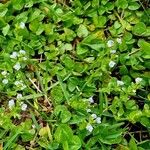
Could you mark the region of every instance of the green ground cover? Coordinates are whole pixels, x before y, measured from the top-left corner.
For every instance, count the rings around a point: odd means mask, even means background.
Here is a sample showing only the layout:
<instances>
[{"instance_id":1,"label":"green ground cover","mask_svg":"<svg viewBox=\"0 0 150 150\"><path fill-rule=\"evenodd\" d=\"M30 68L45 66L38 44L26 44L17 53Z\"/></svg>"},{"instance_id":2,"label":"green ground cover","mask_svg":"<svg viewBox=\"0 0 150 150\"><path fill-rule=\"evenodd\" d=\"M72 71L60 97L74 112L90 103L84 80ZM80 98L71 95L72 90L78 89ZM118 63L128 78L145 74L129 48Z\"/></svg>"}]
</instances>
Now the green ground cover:
<instances>
[{"instance_id":1,"label":"green ground cover","mask_svg":"<svg viewBox=\"0 0 150 150\"><path fill-rule=\"evenodd\" d=\"M0 150L85 150L150 150L150 145L150 66L150 0L61 0L9 0L0 2Z\"/></svg>"}]
</instances>

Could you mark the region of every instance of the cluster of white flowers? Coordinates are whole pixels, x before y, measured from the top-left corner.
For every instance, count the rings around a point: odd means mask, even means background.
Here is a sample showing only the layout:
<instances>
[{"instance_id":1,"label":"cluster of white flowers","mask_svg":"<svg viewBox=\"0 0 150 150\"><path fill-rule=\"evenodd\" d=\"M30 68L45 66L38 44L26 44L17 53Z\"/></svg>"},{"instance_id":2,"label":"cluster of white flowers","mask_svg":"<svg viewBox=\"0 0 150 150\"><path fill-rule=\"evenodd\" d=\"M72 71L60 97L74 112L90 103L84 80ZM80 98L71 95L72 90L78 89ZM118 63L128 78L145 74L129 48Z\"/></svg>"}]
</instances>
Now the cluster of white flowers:
<instances>
[{"instance_id":1,"label":"cluster of white flowers","mask_svg":"<svg viewBox=\"0 0 150 150\"><path fill-rule=\"evenodd\" d=\"M13 99L11 99L8 103L9 110L10 109L12 109L14 107L15 103Z\"/></svg>"},{"instance_id":2,"label":"cluster of white flowers","mask_svg":"<svg viewBox=\"0 0 150 150\"><path fill-rule=\"evenodd\" d=\"M91 115L94 120L97 124L100 124L101 122L101 117L97 117L97 115L95 114L93 114ZM87 130L90 132L92 132L94 128L93 127L89 122L86 127L86 131Z\"/></svg>"},{"instance_id":3,"label":"cluster of white flowers","mask_svg":"<svg viewBox=\"0 0 150 150\"><path fill-rule=\"evenodd\" d=\"M19 100L20 106L22 111L26 111L28 106L26 106L28 105L23 102L20 102ZM9 100L8 105L9 109L11 109L15 106L15 102L14 99L10 99L12 100ZM20 93L18 93L16 97L16 99L20 100L22 98L22 94ZM18 84L17 80L16 83Z\"/></svg>"},{"instance_id":4,"label":"cluster of white flowers","mask_svg":"<svg viewBox=\"0 0 150 150\"><path fill-rule=\"evenodd\" d=\"M94 120L96 123L100 124L101 122L101 117L99 117L95 114L92 114L91 116Z\"/></svg>"},{"instance_id":5,"label":"cluster of white flowers","mask_svg":"<svg viewBox=\"0 0 150 150\"><path fill-rule=\"evenodd\" d=\"M109 63L109 67L112 68L117 64L113 61L110 61Z\"/></svg>"},{"instance_id":6,"label":"cluster of white flowers","mask_svg":"<svg viewBox=\"0 0 150 150\"><path fill-rule=\"evenodd\" d=\"M22 80L19 81L15 81L14 84L22 90L26 88L26 84L25 86Z\"/></svg>"},{"instance_id":7,"label":"cluster of white flowers","mask_svg":"<svg viewBox=\"0 0 150 150\"><path fill-rule=\"evenodd\" d=\"M3 85L4 84L8 84L8 79L5 77L10 73L6 73L8 72L4 70L4 71L1 72L1 74L6 78L2 80Z\"/></svg>"},{"instance_id":8,"label":"cluster of white flowers","mask_svg":"<svg viewBox=\"0 0 150 150\"><path fill-rule=\"evenodd\" d=\"M25 58L26 52L26 51L21 49L19 52L14 51L13 53L12 51L12 55L11 53L10 58L15 59L17 59L17 57L24 56L23 59L23 60L27 60L26 56Z\"/></svg>"},{"instance_id":9,"label":"cluster of white flowers","mask_svg":"<svg viewBox=\"0 0 150 150\"><path fill-rule=\"evenodd\" d=\"M117 85L119 86L123 86L124 84L124 82L122 81L117 80Z\"/></svg>"},{"instance_id":10,"label":"cluster of white flowers","mask_svg":"<svg viewBox=\"0 0 150 150\"><path fill-rule=\"evenodd\" d=\"M142 80L142 78L138 77L135 79L136 84L139 84Z\"/></svg>"}]
</instances>

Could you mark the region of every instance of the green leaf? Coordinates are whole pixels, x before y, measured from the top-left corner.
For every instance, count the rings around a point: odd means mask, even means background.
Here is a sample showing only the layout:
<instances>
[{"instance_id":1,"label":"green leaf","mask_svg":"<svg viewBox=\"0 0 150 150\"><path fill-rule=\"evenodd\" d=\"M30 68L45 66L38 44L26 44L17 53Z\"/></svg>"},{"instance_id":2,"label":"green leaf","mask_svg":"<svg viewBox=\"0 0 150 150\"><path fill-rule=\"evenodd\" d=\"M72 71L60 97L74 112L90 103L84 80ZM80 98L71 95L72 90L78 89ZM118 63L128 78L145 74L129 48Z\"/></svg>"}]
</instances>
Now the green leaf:
<instances>
[{"instance_id":1,"label":"green leaf","mask_svg":"<svg viewBox=\"0 0 150 150\"><path fill-rule=\"evenodd\" d=\"M55 103L59 103L58 104L62 102L63 100L63 93L60 86L54 86L56 87L52 88L51 93L52 98L54 99Z\"/></svg>"},{"instance_id":2,"label":"green leaf","mask_svg":"<svg viewBox=\"0 0 150 150\"><path fill-rule=\"evenodd\" d=\"M55 132L54 136L57 142L62 143L65 141L71 142L73 139L73 134L72 130L68 125L64 124L60 124L57 128Z\"/></svg>"},{"instance_id":3,"label":"green leaf","mask_svg":"<svg viewBox=\"0 0 150 150\"><path fill-rule=\"evenodd\" d=\"M77 35L80 37L84 37L88 36L88 31L85 25L81 24L78 29L77 31Z\"/></svg>"},{"instance_id":4,"label":"green leaf","mask_svg":"<svg viewBox=\"0 0 150 150\"><path fill-rule=\"evenodd\" d=\"M62 122L62 123L66 123L70 120L71 116L71 113L67 110L64 111L63 110L60 117Z\"/></svg>"},{"instance_id":5,"label":"green leaf","mask_svg":"<svg viewBox=\"0 0 150 150\"><path fill-rule=\"evenodd\" d=\"M61 144L63 145L63 149L65 150L69 150L69 148L68 141L65 141Z\"/></svg>"},{"instance_id":6,"label":"green leaf","mask_svg":"<svg viewBox=\"0 0 150 150\"><path fill-rule=\"evenodd\" d=\"M3 17L5 16L8 11L8 10L9 9L4 7L4 9L2 5L2 11L0 8L0 16Z\"/></svg>"},{"instance_id":7,"label":"green leaf","mask_svg":"<svg viewBox=\"0 0 150 150\"><path fill-rule=\"evenodd\" d=\"M134 25L132 32L133 30L133 34L140 36L142 36L146 31L146 25L142 22L137 23L135 26Z\"/></svg>"},{"instance_id":8,"label":"green leaf","mask_svg":"<svg viewBox=\"0 0 150 150\"><path fill-rule=\"evenodd\" d=\"M74 135L72 141L70 145L69 143L69 148L70 146L69 150L79 150L82 145L80 138L78 136Z\"/></svg>"},{"instance_id":9,"label":"green leaf","mask_svg":"<svg viewBox=\"0 0 150 150\"><path fill-rule=\"evenodd\" d=\"M134 138L132 136L129 142L129 146L130 150L138 150L138 148Z\"/></svg>"},{"instance_id":10,"label":"green leaf","mask_svg":"<svg viewBox=\"0 0 150 150\"><path fill-rule=\"evenodd\" d=\"M118 127L122 124L116 124L112 125L106 124L101 124L100 126L95 129L93 134L98 136L99 140L103 143L110 145L120 143L122 139L122 129L118 129Z\"/></svg>"},{"instance_id":11,"label":"green leaf","mask_svg":"<svg viewBox=\"0 0 150 150\"><path fill-rule=\"evenodd\" d=\"M138 44L142 52L142 56L147 59L150 59L150 43L149 43L144 40L140 40L139 39Z\"/></svg>"},{"instance_id":12,"label":"green leaf","mask_svg":"<svg viewBox=\"0 0 150 150\"><path fill-rule=\"evenodd\" d=\"M148 149L146 150L148 150L150 146L150 140L147 140L143 141L139 143L138 142L138 146L142 147L144 150Z\"/></svg>"},{"instance_id":13,"label":"green leaf","mask_svg":"<svg viewBox=\"0 0 150 150\"><path fill-rule=\"evenodd\" d=\"M144 126L148 128L150 128L150 119L145 116L144 116L140 118L140 123Z\"/></svg>"},{"instance_id":14,"label":"green leaf","mask_svg":"<svg viewBox=\"0 0 150 150\"><path fill-rule=\"evenodd\" d=\"M77 55L82 55L88 52L88 49L85 48L81 46L81 45L80 43L77 47Z\"/></svg>"},{"instance_id":15,"label":"green leaf","mask_svg":"<svg viewBox=\"0 0 150 150\"><path fill-rule=\"evenodd\" d=\"M136 10L140 8L140 4L139 4L136 2L131 2L128 7L129 10Z\"/></svg>"},{"instance_id":16,"label":"green leaf","mask_svg":"<svg viewBox=\"0 0 150 150\"><path fill-rule=\"evenodd\" d=\"M73 92L78 84L78 80L76 78L72 77L70 79L69 77L68 83L68 87L69 91Z\"/></svg>"},{"instance_id":17,"label":"green leaf","mask_svg":"<svg viewBox=\"0 0 150 150\"><path fill-rule=\"evenodd\" d=\"M37 9L35 9L34 12L32 12L28 19L29 22L31 22L37 18L38 18L41 13L41 10Z\"/></svg>"},{"instance_id":18,"label":"green leaf","mask_svg":"<svg viewBox=\"0 0 150 150\"><path fill-rule=\"evenodd\" d=\"M5 37L7 35L10 28L10 25L8 24L3 28L2 32Z\"/></svg>"},{"instance_id":19,"label":"green leaf","mask_svg":"<svg viewBox=\"0 0 150 150\"><path fill-rule=\"evenodd\" d=\"M4 147L2 148L5 150L7 150L14 141L15 140L18 135L19 137L20 132L21 133L19 129L12 137L9 138L11 139L8 139Z\"/></svg>"},{"instance_id":20,"label":"green leaf","mask_svg":"<svg viewBox=\"0 0 150 150\"><path fill-rule=\"evenodd\" d=\"M21 10L23 7L25 3L25 1L23 0L12 0L13 6L13 8L17 10Z\"/></svg>"},{"instance_id":21,"label":"green leaf","mask_svg":"<svg viewBox=\"0 0 150 150\"><path fill-rule=\"evenodd\" d=\"M118 8L126 9L128 6L128 1L126 0L117 0L116 4Z\"/></svg>"},{"instance_id":22,"label":"green leaf","mask_svg":"<svg viewBox=\"0 0 150 150\"><path fill-rule=\"evenodd\" d=\"M95 26L100 28L104 27L107 21L105 16L99 16L95 15L93 18L93 23L94 21Z\"/></svg>"}]
</instances>

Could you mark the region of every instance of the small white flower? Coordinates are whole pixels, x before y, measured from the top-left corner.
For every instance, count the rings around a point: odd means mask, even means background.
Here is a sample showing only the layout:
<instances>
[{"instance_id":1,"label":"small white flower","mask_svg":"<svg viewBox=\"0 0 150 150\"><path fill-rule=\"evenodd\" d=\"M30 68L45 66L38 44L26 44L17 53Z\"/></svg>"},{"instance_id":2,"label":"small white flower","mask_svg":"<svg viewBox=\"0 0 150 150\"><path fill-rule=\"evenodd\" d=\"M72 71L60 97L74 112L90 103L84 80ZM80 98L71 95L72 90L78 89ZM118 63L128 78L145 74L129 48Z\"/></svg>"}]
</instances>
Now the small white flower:
<instances>
[{"instance_id":1,"label":"small white flower","mask_svg":"<svg viewBox=\"0 0 150 150\"><path fill-rule=\"evenodd\" d=\"M23 55L27 54L26 53L26 51L24 50L20 50L19 53Z\"/></svg>"},{"instance_id":2,"label":"small white flower","mask_svg":"<svg viewBox=\"0 0 150 150\"><path fill-rule=\"evenodd\" d=\"M3 84L7 84L8 83L8 79L3 79L2 82Z\"/></svg>"},{"instance_id":3,"label":"small white flower","mask_svg":"<svg viewBox=\"0 0 150 150\"><path fill-rule=\"evenodd\" d=\"M27 87L26 86L26 84L25 86L22 80L18 81L15 81L14 84L22 90Z\"/></svg>"},{"instance_id":4,"label":"small white flower","mask_svg":"<svg viewBox=\"0 0 150 150\"><path fill-rule=\"evenodd\" d=\"M10 56L10 58L15 59L17 58L18 54L17 52L13 52Z\"/></svg>"},{"instance_id":5,"label":"small white flower","mask_svg":"<svg viewBox=\"0 0 150 150\"><path fill-rule=\"evenodd\" d=\"M34 129L36 127L33 123L32 128Z\"/></svg>"},{"instance_id":6,"label":"small white flower","mask_svg":"<svg viewBox=\"0 0 150 150\"><path fill-rule=\"evenodd\" d=\"M92 114L91 116L94 120L95 118L96 120L97 116L96 114Z\"/></svg>"},{"instance_id":7,"label":"small white flower","mask_svg":"<svg viewBox=\"0 0 150 150\"><path fill-rule=\"evenodd\" d=\"M26 85L22 84L21 85L21 90L25 89L26 87Z\"/></svg>"},{"instance_id":8,"label":"small white flower","mask_svg":"<svg viewBox=\"0 0 150 150\"><path fill-rule=\"evenodd\" d=\"M23 29L25 28L25 23L23 22L20 23L20 28Z\"/></svg>"},{"instance_id":9,"label":"small white flower","mask_svg":"<svg viewBox=\"0 0 150 150\"><path fill-rule=\"evenodd\" d=\"M121 44L122 43L122 39L120 38L118 38L116 39L117 43Z\"/></svg>"},{"instance_id":10,"label":"small white flower","mask_svg":"<svg viewBox=\"0 0 150 150\"><path fill-rule=\"evenodd\" d=\"M110 61L109 63L109 67L112 68L114 67L116 63L114 61Z\"/></svg>"},{"instance_id":11,"label":"small white flower","mask_svg":"<svg viewBox=\"0 0 150 150\"><path fill-rule=\"evenodd\" d=\"M95 121L96 121L96 123L100 124L101 122L101 117L97 117Z\"/></svg>"},{"instance_id":12,"label":"small white flower","mask_svg":"<svg viewBox=\"0 0 150 150\"><path fill-rule=\"evenodd\" d=\"M12 99L8 102L8 106L10 110L15 104L14 100Z\"/></svg>"},{"instance_id":13,"label":"small white flower","mask_svg":"<svg viewBox=\"0 0 150 150\"><path fill-rule=\"evenodd\" d=\"M15 81L14 83L17 87L20 83L20 81Z\"/></svg>"},{"instance_id":14,"label":"small white flower","mask_svg":"<svg viewBox=\"0 0 150 150\"><path fill-rule=\"evenodd\" d=\"M14 69L18 71L21 67L20 63L18 61L13 67Z\"/></svg>"},{"instance_id":15,"label":"small white flower","mask_svg":"<svg viewBox=\"0 0 150 150\"><path fill-rule=\"evenodd\" d=\"M21 110L26 111L27 107L27 104L23 103L21 107Z\"/></svg>"},{"instance_id":16,"label":"small white flower","mask_svg":"<svg viewBox=\"0 0 150 150\"><path fill-rule=\"evenodd\" d=\"M4 76L6 76L7 75L7 71L3 71L0 73Z\"/></svg>"},{"instance_id":17,"label":"small white flower","mask_svg":"<svg viewBox=\"0 0 150 150\"><path fill-rule=\"evenodd\" d=\"M116 50L111 50L110 52L111 54L115 54L116 52Z\"/></svg>"},{"instance_id":18,"label":"small white flower","mask_svg":"<svg viewBox=\"0 0 150 150\"><path fill-rule=\"evenodd\" d=\"M136 90L132 90L133 93L136 93Z\"/></svg>"},{"instance_id":19,"label":"small white flower","mask_svg":"<svg viewBox=\"0 0 150 150\"><path fill-rule=\"evenodd\" d=\"M22 98L22 94L18 93L17 95L17 99L21 99Z\"/></svg>"},{"instance_id":20,"label":"small white flower","mask_svg":"<svg viewBox=\"0 0 150 150\"><path fill-rule=\"evenodd\" d=\"M90 109L85 110L89 113L90 111L91 113L91 109Z\"/></svg>"},{"instance_id":21,"label":"small white flower","mask_svg":"<svg viewBox=\"0 0 150 150\"><path fill-rule=\"evenodd\" d=\"M123 86L124 84L124 82L122 81L117 80L117 85L119 86Z\"/></svg>"},{"instance_id":22,"label":"small white flower","mask_svg":"<svg viewBox=\"0 0 150 150\"><path fill-rule=\"evenodd\" d=\"M113 40L109 40L107 43L108 48L109 47L112 47L114 45L114 41Z\"/></svg>"},{"instance_id":23,"label":"small white flower","mask_svg":"<svg viewBox=\"0 0 150 150\"><path fill-rule=\"evenodd\" d=\"M89 99L90 104L91 103L94 103L93 97L92 95Z\"/></svg>"},{"instance_id":24,"label":"small white flower","mask_svg":"<svg viewBox=\"0 0 150 150\"><path fill-rule=\"evenodd\" d=\"M138 85L142 80L142 78L137 77L135 80L135 81Z\"/></svg>"},{"instance_id":25,"label":"small white flower","mask_svg":"<svg viewBox=\"0 0 150 150\"><path fill-rule=\"evenodd\" d=\"M90 132L94 131L93 130L93 128L91 124L88 124L86 127L86 129Z\"/></svg>"}]
</instances>

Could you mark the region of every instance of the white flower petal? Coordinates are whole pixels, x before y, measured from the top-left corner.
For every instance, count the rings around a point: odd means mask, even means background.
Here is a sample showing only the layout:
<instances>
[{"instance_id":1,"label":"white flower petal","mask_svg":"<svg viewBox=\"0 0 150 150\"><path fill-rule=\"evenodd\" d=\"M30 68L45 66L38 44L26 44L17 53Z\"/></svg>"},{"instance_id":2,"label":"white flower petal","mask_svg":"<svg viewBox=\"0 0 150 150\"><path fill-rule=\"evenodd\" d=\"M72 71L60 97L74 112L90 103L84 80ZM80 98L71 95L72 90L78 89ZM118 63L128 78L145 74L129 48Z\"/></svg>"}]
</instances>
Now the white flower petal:
<instances>
[{"instance_id":1,"label":"white flower petal","mask_svg":"<svg viewBox=\"0 0 150 150\"><path fill-rule=\"evenodd\" d=\"M17 95L17 99L21 99L22 98L22 94L18 93Z\"/></svg>"},{"instance_id":2,"label":"white flower petal","mask_svg":"<svg viewBox=\"0 0 150 150\"><path fill-rule=\"evenodd\" d=\"M122 39L120 38L118 38L116 39L117 43L121 44L122 43Z\"/></svg>"},{"instance_id":3,"label":"white flower petal","mask_svg":"<svg viewBox=\"0 0 150 150\"><path fill-rule=\"evenodd\" d=\"M6 76L7 75L7 71L3 71L0 73L4 76Z\"/></svg>"},{"instance_id":4,"label":"white flower petal","mask_svg":"<svg viewBox=\"0 0 150 150\"><path fill-rule=\"evenodd\" d=\"M91 109L90 109L85 110L89 113L90 111L91 113Z\"/></svg>"},{"instance_id":5,"label":"white flower petal","mask_svg":"<svg viewBox=\"0 0 150 150\"><path fill-rule=\"evenodd\" d=\"M122 81L117 80L117 85L119 86L123 86L124 84L124 82Z\"/></svg>"},{"instance_id":6,"label":"white flower petal","mask_svg":"<svg viewBox=\"0 0 150 150\"><path fill-rule=\"evenodd\" d=\"M90 132L94 131L93 130L93 128L91 124L88 124L86 127L86 129Z\"/></svg>"},{"instance_id":7,"label":"white flower petal","mask_svg":"<svg viewBox=\"0 0 150 150\"><path fill-rule=\"evenodd\" d=\"M10 108L11 110L13 106L14 108L15 103L13 99L11 99L8 103L9 110Z\"/></svg>"},{"instance_id":8,"label":"white flower petal","mask_svg":"<svg viewBox=\"0 0 150 150\"><path fill-rule=\"evenodd\" d=\"M110 47L114 46L114 41L113 40L109 40L107 43L107 46Z\"/></svg>"},{"instance_id":9,"label":"white flower petal","mask_svg":"<svg viewBox=\"0 0 150 150\"><path fill-rule=\"evenodd\" d=\"M21 110L26 111L27 107L27 104L23 103L21 107Z\"/></svg>"},{"instance_id":10,"label":"white flower petal","mask_svg":"<svg viewBox=\"0 0 150 150\"><path fill-rule=\"evenodd\" d=\"M26 51L24 50L20 50L19 53L23 55L27 54L26 53Z\"/></svg>"},{"instance_id":11,"label":"white flower petal","mask_svg":"<svg viewBox=\"0 0 150 150\"><path fill-rule=\"evenodd\" d=\"M14 69L18 71L19 69L20 71L21 66L19 62L17 62L13 67Z\"/></svg>"},{"instance_id":12,"label":"white flower petal","mask_svg":"<svg viewBox=\"0 0 150 150\"><path fill-rule=\"evenodd\" d=\"M135 79L135 81L138 85L142 80L142 78L138 77Z\"/></svg>"},{"instance_id":13,"label":"white flower petal","mask_svg":"<svg viewBox=\"0 0 150 150\"><path fill-rule=\"evenodd\" d=\"M109 63L109 67L112 68L114 67L116 63L114 61L110 61Z\"/></svg>"},{"instance_id":14,"label":"white flower petal","mask_svg":"<svg viewBox=\"0 0 150 150\"><path fill-rule=\"evenodd\" d=\"M17 87L20 83L20 81L15 81L14 83Z\"/></svg>"},{"instance_id":15,"label":"white flower petal","mask_svg":"<svg viewBox=\"0 0 150 150\"><path fill-rule=\"evenodd\" d=\"M18 54L17 52L13 52L10 56L10 58L15 59L17 58Z\"/></svg>"},{"instance_id":16,"label":"white flower petal","mask_svg":"<svg viewBox=\"0 0 150 150\"><path fill-rule=\"evenodd\" d=\"M27 57L23 57L23 60L26 61L27 59Z\"/></svg>"},{"instance_id":17,"label":"white flower petal","mask_svg":"<svg viewBox=\"0 0 150 150\"><path fill-rule=\"evenodd\" d=\"M96 121L96 123L100 124L101 122L101 117L97 117L95 121Z\"/></svg>"},{"instance_id":18,"label":"white flower petal","mask_svg":"<svg viewBox=\"0 0 150 150\"><path fill-rule=\"evenodd\" d=\"M20 23L20 28L23 29L25 28L25 23L23 22Z\"/></svg>"},{"instance_id":19,"label":"white flower petal","mask_svg":"<svg viewBox=\"0 0 150 150\"><path fill-rule=\"evenodd\" d=\"M92 95L89 99L90 104L91 103L94 103L93 97Z\"/></svg>"},{"instance_id":20,"label":"white flower petal","mask_svg":"<svg viewBox=\"0 0 150 150\"><path fill-rule=\"evenodd\" d=\"M116 50L111 50L110 52L111 54L115 54L116 52Z\"/></svg>"},{"instance_id":21,"label":"white flower petal","mask_svg":"<svg viewBox=\"0 0 150 150\"><path fill-rule=\"evenodd\" d=\"M3 79L2 82L3 84L7 84L8 83L8 79Z\"/></svg>"},{"instance_id":22,"label":"white flower petal","mask_svg":"<svg viewBox=\"0 0 150 150\"><path fill-rule=\"evenodd\" d=\"M94 120L95 118L96 120L97 116L96 114L92 114L91 116Z\"/></svg>"}]
</instances>

